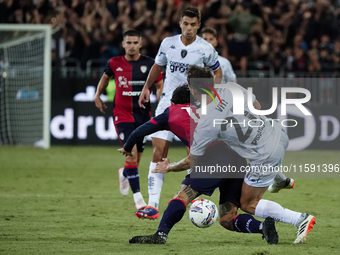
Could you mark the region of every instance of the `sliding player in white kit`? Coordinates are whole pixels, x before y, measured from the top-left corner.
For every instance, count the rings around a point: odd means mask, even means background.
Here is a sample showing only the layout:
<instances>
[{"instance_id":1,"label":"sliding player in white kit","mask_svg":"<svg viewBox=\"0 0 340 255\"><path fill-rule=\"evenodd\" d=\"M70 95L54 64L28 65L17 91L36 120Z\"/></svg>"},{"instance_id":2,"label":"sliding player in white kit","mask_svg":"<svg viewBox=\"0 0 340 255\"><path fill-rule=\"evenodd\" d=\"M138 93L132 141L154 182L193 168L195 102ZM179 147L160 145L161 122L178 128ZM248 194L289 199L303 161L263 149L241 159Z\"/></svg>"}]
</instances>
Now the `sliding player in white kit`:
<instances>
[{"instance_id":1,"label":"sliding player in white kit","mask_svg":"<svg viewBox=\"0 0 340 255\"><path fill-rule=\"evenodd\" d=\"M282 189L291 189L293 188L295 184L295 180L290 178L287 178L283 173L279 172L275 178L275 182L269 186L268 191L272 193L277 193ZM228 82L236 82L236 75L233 70L233 69L229 60L219 55L218 58L222 71L223 76L222 79L221 84L224 84ZM218 44L217 37L217 33L215 29L210 27L206 27L201 30L201 36L215 48L216 48Z\"/></svg>"},{"instance_id":2,"label":"sliding player in white kit","mask_svg":"<svg viewBox=\"0 0 340 255\"><path fill-rule=\"evenodd\" d=\"M162 96L156 110L156 116L164 112L165 109L171 105L170 100L173 92L177 87L187 83L187 75L186 71L189 65L208 66L214 72L215 78L222 78L222 73L218 59L218 54L212 46L202 38L197 36L197 31L200 27L201 15L198 9L194 7L189 7L182 11L179 23L183 34L165 38L162 42L157 55L155 59L155 63L150 71L148 78L139 99L140 107L143 107L142 103L149 101L149 89L156 79L161 71L163 66L166 66L166 77ZM161 191L164 179L164 174L151 172L155 167L157 163L167 156L169 145L175 135L169 131L160 131L152 134L153 152L152 162L150 163L148 180L149 200L148 206L144 209L136 212L137 217L155 219L159 218L159 212L158 208Z\"/></svg>"},{"instance_id":3,"label":"sliding player in white kit","mask_svg":"<svg viewBox=\"0 0 340 255\"><path fill-rule=\"evenodd\" d=\"M192 145L190 149L190 155L186 158L178 162L170 164L168 158L158 164L155 170L157 172L166 172L170 169L186 169L189 161L194 169L204 153L208 145L213 141L224 141L228 146L242 157L249 160L249 167L246 175L244 179L241 196L241 209L246 212L262 218L271 217L276 221L292 224L297 228L297 236L294 243L302 243L315 223L315 217L306 213L304 214L287 209L275 202L263 199L261 198L267 189L274 181L282 163L285 151L288 146L289 140L286 134L276 121L267 119L263 116L253 114L248 105L248 91L241 86L235 83L227 83L228 88L225 87L215 90L213 77L210 71L206 68L191 65L188 69L188 75L189 87L194 97L202 103L204 98L206 105L206 113L204 112L203 105L201 117L195 130ZM235 102L242 102L244 108L243 114L234 114L236 107ZM254 103L255 109L259 109L257 100L253 94L252 102ZM208 98L208 94L213 96ZM235 101L233 97L238 97ZM240 92L237 95L235 91ZM214 96L218 104L215 102Z\"/></svg>"}]
</instances>

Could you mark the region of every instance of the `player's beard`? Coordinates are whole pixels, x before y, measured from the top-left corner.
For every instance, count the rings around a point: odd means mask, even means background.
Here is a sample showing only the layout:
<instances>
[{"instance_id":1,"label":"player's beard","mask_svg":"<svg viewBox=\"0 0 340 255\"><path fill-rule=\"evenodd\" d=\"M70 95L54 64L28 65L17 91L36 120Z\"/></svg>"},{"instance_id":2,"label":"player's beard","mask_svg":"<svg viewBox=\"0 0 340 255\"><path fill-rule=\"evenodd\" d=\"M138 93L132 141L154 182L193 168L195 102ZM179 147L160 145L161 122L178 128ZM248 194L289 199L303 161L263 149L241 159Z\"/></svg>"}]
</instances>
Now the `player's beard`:
<instances>
[{"instance_id":1,"label":"player's beard","mask_svg":"<svg viewBox=\"0 0 340 255\"><path fill-rule=\"evenodd\" d=\"M130 52L128 52L128 54L131 58L135 57L138 53L137 51L134 51L134 53Z\"/></svg>"}]
</instances>

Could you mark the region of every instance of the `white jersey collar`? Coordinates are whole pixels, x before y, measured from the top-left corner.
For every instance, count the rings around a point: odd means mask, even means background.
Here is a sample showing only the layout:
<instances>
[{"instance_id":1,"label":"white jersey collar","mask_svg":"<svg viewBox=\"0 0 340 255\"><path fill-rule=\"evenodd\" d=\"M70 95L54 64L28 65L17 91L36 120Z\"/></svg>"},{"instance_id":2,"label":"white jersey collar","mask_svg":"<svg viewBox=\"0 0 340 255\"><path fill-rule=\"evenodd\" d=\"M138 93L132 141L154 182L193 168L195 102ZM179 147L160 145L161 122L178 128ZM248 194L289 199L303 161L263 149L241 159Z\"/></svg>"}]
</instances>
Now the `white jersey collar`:
<instances>
[{"instance_id":1,"label":"white jersey collar","mask_svg":"<svg viewBox=\"0 0 340 255\"><path fill-rule=\"evenodd\" d=\"M181 39L182 35L181 33L179 36L180 37L178 37L180 42L183 47L188 47L194 44L197 40L198 36L196 34L195 39L192 43L188 44L190 45L185 46Z\"/></svg>"}]
</instances>

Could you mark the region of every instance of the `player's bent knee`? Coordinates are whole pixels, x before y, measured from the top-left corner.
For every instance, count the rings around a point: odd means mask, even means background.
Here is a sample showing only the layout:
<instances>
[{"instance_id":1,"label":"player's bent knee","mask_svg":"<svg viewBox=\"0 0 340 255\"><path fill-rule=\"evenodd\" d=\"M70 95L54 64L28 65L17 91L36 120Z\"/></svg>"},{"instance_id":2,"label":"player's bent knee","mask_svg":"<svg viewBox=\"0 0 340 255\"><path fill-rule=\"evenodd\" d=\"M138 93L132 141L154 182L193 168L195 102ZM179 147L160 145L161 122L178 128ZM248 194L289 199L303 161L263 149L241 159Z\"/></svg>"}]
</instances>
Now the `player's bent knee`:
<instances>
[{"instance_id":1,"label":"player's bent knee","mask_svg":"<svg viewBox=\"0 0 340 255\"><path fill-rule=\"evenodd\" d=\"M255 210L257 203L256 201L244 202L243 204L241 200L241 207L240 205L241 210L247 213L253 214L253 215L255 214Z\"/></svg>"}]
</instances>

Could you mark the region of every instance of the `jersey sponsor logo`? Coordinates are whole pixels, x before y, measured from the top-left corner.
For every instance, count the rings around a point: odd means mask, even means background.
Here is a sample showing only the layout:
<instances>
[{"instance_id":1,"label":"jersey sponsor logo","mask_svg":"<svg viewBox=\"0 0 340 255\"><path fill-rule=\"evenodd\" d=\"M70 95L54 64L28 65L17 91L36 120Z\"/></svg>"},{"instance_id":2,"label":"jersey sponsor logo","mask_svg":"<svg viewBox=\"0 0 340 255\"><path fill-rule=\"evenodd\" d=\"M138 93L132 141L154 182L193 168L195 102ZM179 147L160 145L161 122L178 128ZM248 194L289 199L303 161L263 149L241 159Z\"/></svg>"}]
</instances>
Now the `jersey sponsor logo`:
<instances>
[{"instance_id":1,"label":"jersey sponsor logo","mask_svg":"<svg viewBox=\"0 0 340 255\"><path fill-rule=\"evenodd\" d=\"M141 93L141 91L123 91L122 94L124 96L139 96Z\"/></svg>"},{"instance_id":2,"label":"jersey sponsor logo","mask_svg":"<svg viewBox=\"0 0 340 255\"><path fill-rule=\"evenodd\" d=\"M140 86L144 86L145 84L145 80L138 80L136 81L128 81L128 84L132 86L135 85Z\"/></svg>"},{"instance_id":3,"label":"jersey sponsor logo","mask_svg":"<svg viewBox=\"0 0 340 255\"><path fill-rule=\"evenodd\" d=\"M186 71L190 64L187 64L179 62L170 61L170 70L172 73L178 71L181 73L187 72Z\"/></svg>"},{"instance_id":4,"label":"jersey sponsor logo","mask_svg":"<svg viewBox=\"0 0 340 255\"><path fill-rule=\"evenodd\" d=\"M121 87L123 86L124 88L128 88L127 78L123 76L119 76L118 79L118 86Z\"/></svg>"},{"instance_id":5,"label":"jersey sponsor logo","mask_svg":"<svg viewBox=\"0 0 340 255\"><path fill-rule=\"evenodd\" d=\"M251 143L253 145L257 145L259 140L260 140L260 139L262 135L262 131L264 130L265 126L264 124L263 126L259 127L257 131L257 133L255 137Z\"/></svg>"},{"instance_id":6,"label":"jersey sponsor logo","mask_svg":"<svg viewBox=\"0 0 340 255\"><path fill-rule=\"evenodd\" d=\"M184 58L185 58L187 54L187 50L182 50L181 53L181 57Z\"/></svg>"},{"instance_id":7,"label":"jersey sponsor logo","mask_svg":"<svg viewBox=\"0 0 340 255\"><path fill-rule=\"evenodd\" d=\"M124 70L120 67L119 67L115 70L118 71L122 71Z\"/></svg>"},{"instance_id":8,"label":"jersey sponsor logo","mask_svg":"<svg viewBox=\"0 0 340 255\"><path fill-rule=\"evenodd\" d=\"M140 69L142 73L145 73L147 70L147 66L143 65L144 66L140 66Z\"/></svg>"}]
</instances>

